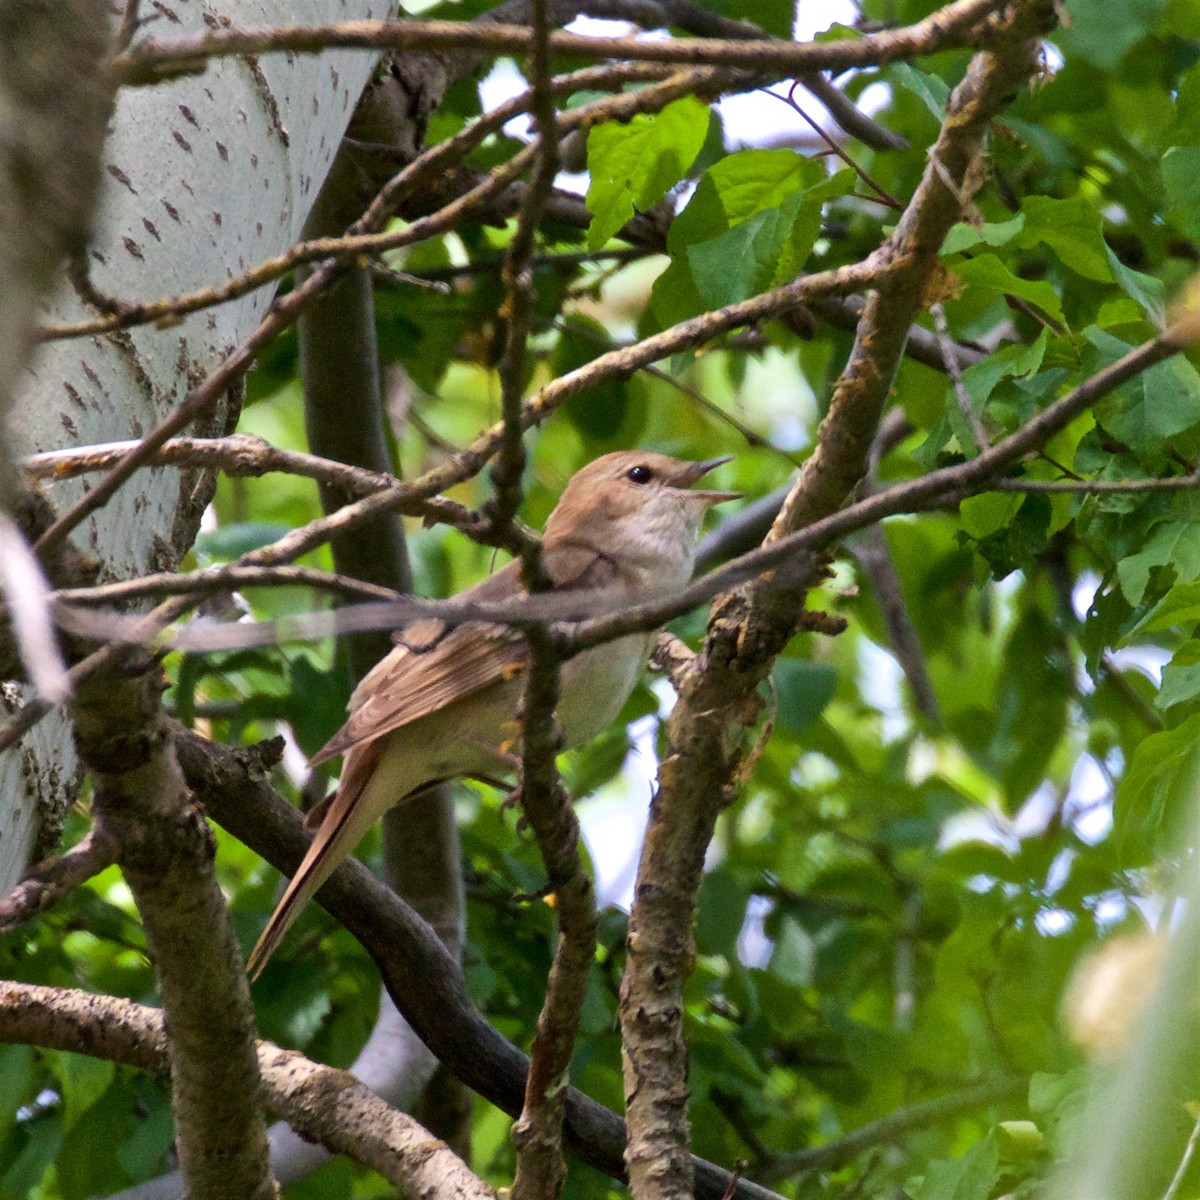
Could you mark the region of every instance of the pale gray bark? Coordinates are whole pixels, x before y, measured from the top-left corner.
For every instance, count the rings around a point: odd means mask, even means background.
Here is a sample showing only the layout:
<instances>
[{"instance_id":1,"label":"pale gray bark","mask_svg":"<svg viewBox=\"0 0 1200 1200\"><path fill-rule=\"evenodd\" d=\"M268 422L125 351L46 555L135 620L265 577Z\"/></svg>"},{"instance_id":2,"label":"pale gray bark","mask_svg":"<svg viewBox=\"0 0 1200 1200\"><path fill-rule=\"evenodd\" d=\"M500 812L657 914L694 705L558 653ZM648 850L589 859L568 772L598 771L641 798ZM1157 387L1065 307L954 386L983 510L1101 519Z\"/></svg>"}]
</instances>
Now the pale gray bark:
<instances>
[{"instance_id":1,"label":"pale gray bark","mask_svg":"<svg viewBox=\"0 0 1200 1200\"><path fill-rule=\"evenodd\" d=\"M286 248L298 236L375 60L369 52L343 51L315 56L264 55L254 63L224 58L201 75L120 93L103 157L103 185L87 260L93 282L106 294L140 300L210 286ZM159 422L216 363L254 328L272 298L269 288L192 316L171 329L142 328L111 336L52 343L41 348L16 399L11 430L17 454L139 436ZM209 480L173 469L142 472L76 534L76 543L103 560L106 572L117 578L173 566L190 543L209 492ZM65 722L57 713L45 719L19 751L0 755L0 893L9 891L34 857L50 847L73 792L76 764ZM389 16L387 0L342 0L334 14L322 0L224 0L220 4L171 0L154 6L156 32L198 30L225 18L257 25ZM72 320L89 311L64 283L45 318ZM209 432L223 430L239 399L233 396L201 426ZM49 495L60 511L79 494L80 483L61 483ZM6 687L2 701L16 704L19 693Z\"/></svg>"}]
</instances>

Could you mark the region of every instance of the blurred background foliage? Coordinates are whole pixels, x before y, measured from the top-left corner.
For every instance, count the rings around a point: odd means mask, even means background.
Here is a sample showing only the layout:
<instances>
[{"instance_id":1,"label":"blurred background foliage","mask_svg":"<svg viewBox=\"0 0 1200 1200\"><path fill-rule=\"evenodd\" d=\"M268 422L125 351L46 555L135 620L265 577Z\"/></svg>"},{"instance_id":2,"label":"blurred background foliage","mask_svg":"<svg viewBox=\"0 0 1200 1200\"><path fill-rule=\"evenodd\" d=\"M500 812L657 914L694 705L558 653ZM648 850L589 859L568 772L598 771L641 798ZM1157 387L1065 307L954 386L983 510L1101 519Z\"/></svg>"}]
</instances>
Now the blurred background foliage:
<instances>
[{"instance_id":1,"label":"blurred background foliage","mask_svg":"<svg viewBox=\"0 0 1200 1200\"><path fill-rule=\"evenodd\" d=\"M769 739L720 830L701 898L687 1015L696 1152L728 1166L739 1160L788 1195L972 1200L1038 1192L1079 1121L1088 1059L1114 1060L1153 978L1152 937L1169 923L1190 803L1188 765L1200 725L1200 497L1186 490L1094 495L992 493L849 539L813 603L848 619L843 636L799 635L775 669ZM1052 399L1155 333L1200 257L1200 3L1164 0L1114 9L1102 0L1074 0L1047 45L1044 73L995 126L976 219L957 228L945 250L944 313L952 337L982 352L963 381L988 438L1009 433ZM547 225L539 255L531 388L623 342L808 271L858 261L874 248L914 188L966 52L951 52L842 80L912 147L882 152L845 144L878 193L827 153L798 115L774 145L695 100L590 138L593 229ZM757 498L786 483L808 451L853 336L815 316L775 321L573 399L531 436L525 518L540 526L569 474L600 452L637 445L695 458L733 454L720 482ZM416 475L498 418L498 260L512 228L467 225L390 263L406 276L379 278L376 309L398 472ZM71 1200L120 1188L168 1167L172 1129L164 1084L126 1069L57 1052L0 1047L0 1196ZM586 826L606 908L577 1054L575 1083L615 1109L622 1103L616 1010L629 882L670 690L655 682L640 685L615 728L562 763ZM494 792L464 785L457 793L470 901L466 973L474 1000L509 1039L530 1044L555 930L536 851ZM352 680L331 644L172 659L172 706L186 723L234 743L286 732L295 742L276 783L295 797L304 760L338 726ZM1180 356L1126 386L1073 423L1019 473L1028 480L1136 480L1193 474L1200 451L1200 375ZM376 1016L375 970L359 946L314 905L254 988L262 1036L339 1066L352 1062ZM154 1001L153 978L128 892L112 869L0 945L5 976ZM882 485L975 454L974 438L943 372L908 359L896 379L897 437L878 465ZM278 475L223 482L193 565L221 562L318 513L315 484ZM305 445L294 337L281 338L251 376L242 427L284 447ZM628 213L602 188L634 137L659 170L632 202L643 208L673 188L681 207L663 256L610 237ZM486 575L495 556L451 531L408 528L418 592L444 596ZM220 830L217 865L242 941L252 944L274 900L278 875ZM473 1164L499 1186L512 1177L507 1117L476 1101ZM1169 1101L1166 1148L1145 1179L1146 1195L1163 1195L1183 1152L1200 1083ZM294 1198L383 1196L379 1178L339 1161L288 1192ZM901 1124L801 1174L787 1157L889 1116ZM323 602L304 592L255 591L217 615L266 617ZM480 111L478 88L460 86L432 120L431 141L449 136ZM788 29L792 6L713 1L706 7ZM909 23L932 9L920 0L865 0L864 17ZM611 1181L573 1164L569 1200L610 1193ZM896 650L895 603L915 638L907 664ZM475 159L483 167L512 151L511 139L492 139ZM476 508L488 495L486 475L453 494ZM675 627L695 645L704 623L697 613ZM472 5L446 4L429 15L465 20ZM930 701L914 700L913 670L926 673ZM67 843L89 826L81 810L70 819ZM1200 1195L1200 1172L1190 1172L1179 1195ZM920 1105L941 1096L944 1110L923 1120Z\"/></svg>"}]
</instances>

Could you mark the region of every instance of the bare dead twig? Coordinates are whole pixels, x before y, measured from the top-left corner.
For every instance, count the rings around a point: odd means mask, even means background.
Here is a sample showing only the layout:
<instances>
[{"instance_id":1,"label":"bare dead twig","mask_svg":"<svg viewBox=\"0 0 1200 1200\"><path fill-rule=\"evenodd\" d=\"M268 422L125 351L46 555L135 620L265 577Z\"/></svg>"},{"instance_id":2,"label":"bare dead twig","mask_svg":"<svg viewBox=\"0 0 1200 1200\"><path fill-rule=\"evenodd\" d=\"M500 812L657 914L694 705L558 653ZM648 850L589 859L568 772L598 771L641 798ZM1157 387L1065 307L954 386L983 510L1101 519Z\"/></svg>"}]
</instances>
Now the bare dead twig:
<instances>
[{"instance_id":1,"label":"bare dead twig","mask_svg":"<svg viewBox=\"0 0 1200 1200\"><path fill-rule=\"evenodd\" d=\"M0 935L7 934L35 916L52 907L65 895L112 864L116 858L116 844L104 829L95 828L80 843L57 857L46 860L32 867L12 892L0 902Z\"/></svg>"}]
</instances>

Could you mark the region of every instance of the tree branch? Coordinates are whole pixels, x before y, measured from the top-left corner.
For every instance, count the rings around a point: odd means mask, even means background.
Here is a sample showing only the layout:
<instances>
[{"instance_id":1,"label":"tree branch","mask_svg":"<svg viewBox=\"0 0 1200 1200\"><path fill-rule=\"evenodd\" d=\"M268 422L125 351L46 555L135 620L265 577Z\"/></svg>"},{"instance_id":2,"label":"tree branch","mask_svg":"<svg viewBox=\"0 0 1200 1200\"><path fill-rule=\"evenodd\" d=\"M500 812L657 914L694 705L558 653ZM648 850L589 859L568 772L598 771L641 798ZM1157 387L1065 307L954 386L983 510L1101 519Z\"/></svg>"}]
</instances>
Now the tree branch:
<instances>
[{"instance_id":1,"label":"tree branch","mask_svg":"<svg viewBox=\"0 0 1200 1200\"><path fill-rule=\"evenodd\" d=\"M691 65L700 64L779 72L779 77L876 65L972 43L983 19L1003 5L997 0L959 0L913 26L832 42L791 43L777 39L738 41L701 38L669 41L594 37L563 33L549 35L550 54L589 59L620 59ZM322 26L221 30L170 39L144 39L113 59L111 73L123 84L136 86L155 83L174 74L202 71L211 57L285 52L316 53L339 46L369 49L477 51L492 54L530 54L534 37L528 28L512 25L400 20L396 21L354 21Z\"/></svg>"},{"instance_id":2,"label":"tree branch","mask_svg":"<svg viewBox=\"0 0 1200 1200\"><path fill-rule=\"evenodd\" d=\"M298 1053L258 1041L256 1051L263 1104L307 1138L375 1169L404 1196L425 1196L443 1200L496 1200L494 1191L471 1173L458 1157L411 1118L386 1104L350 1073L315 1064ZM0 981L0 1042L41 1046L107 1059L163 1076L172 1071L163 1012L129 1001L80 991Z\"/></svg>"},{"instance_id":3,"label":"tree branch","mask_svg":"<svg viewBox=\"0 0 1200 1200\"><path fill-rule=\"evenodd\" d=\"M684 1200L692 1191L687 1110L687 1050L682 1036L683 988L692 960L691 918L707 848L721 810L733 797L743 737L761 707L755 690L795 627L799 596L819 568L811 558L783 587L759 584L716 604L705 645L668 721L668 753L660 764L659 783L640 860L620 1002L629 1138L626 1154L634 1200ZM999 52L978 54L949 101L946 120L920 186L875 260L894 269L867 302L851 358L838 383L816 446L771 531L778 539L836 510L864 474L872 441L911 323L924 300L942 239L960 213L963 200L983 178L975 165L987 125L1036 66L1035 37L1047 20L1047 9L1032 5L1012 6L1010 19L990 33Z\"/></svg>"},{"instance_id":4,"label":"tree branch","mask_svg":"<svg viewBox=\"0 0 1200 1200\"><path fill-rule=\"evenodd\" d=\"M12 892L0 902L0 936L9 933L33 917L49 909L65 895L116 862L117 848L107 830L97 828L92 830L79 844L57 857L46 860L33 866Z\"/></svg>"},{"instance_id":5,"label":"tree branch","mask_svg":"<svg viewBox=\"0 0 1200 1200\"><path fill-rule=\"evenodd\" d=\"M186 1191L195 1200L220 1200L237 1197L274 1200L275 1188L269 1172L249 991L222 894L213 873L214 841L201 813L191 804L160 708L162 677L144 656L92 676L79 689L73 708L79 757L93 773L95 823L117 846L117 859L142 917L171 1031L168 1047L178 1154Z\"/></svg>"},{"instance_id":6,"label":"tree branch","mask_svg":"<svg viewBox=\"0 0 1200 1200\"><path fill-rule=\"evenodd\" d=\"M522 1109L529 1060L488 1024L469 999L460 969L435 934L400 898L374 878L362 864L351 858L341 865L318 894L317 901L362 943L375 959L395 1004L437 1057L468 1086L512 1116ZM298 814L276 794L265 778L272 754L271 744L238 751L203 739L181 728L176 730L176 749L190 787L216 821L283 872L294 871L309 844ZM621 1119L574 1089L566 1090L564 1128L567 1147L582 1160L618 1179L623 1177ZM695 1160L697 1200L722 1200L731 1176L715 1165ZM737 1200L779 1200L770 1190L741 1179L734 1194Z\"/></svg>"}]
</instances>

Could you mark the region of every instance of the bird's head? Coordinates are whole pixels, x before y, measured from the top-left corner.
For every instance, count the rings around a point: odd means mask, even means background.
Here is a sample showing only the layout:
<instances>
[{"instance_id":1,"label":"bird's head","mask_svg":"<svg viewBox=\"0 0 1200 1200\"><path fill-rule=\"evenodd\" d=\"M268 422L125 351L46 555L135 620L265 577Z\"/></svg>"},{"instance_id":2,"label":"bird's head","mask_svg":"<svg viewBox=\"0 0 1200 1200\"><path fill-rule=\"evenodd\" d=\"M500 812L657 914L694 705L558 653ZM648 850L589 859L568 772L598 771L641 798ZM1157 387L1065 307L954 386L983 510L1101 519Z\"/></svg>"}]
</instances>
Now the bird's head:
<instances>
[{"instance_id":1,"label":"bird's head","mask_svg":"<svg viewBox=\"0 0 1200 1200\"><path fill-rule=\"evenodd\" d=\"M683 460L650 451L620 451L601 456L573 475L546 525L546 541L584 541L606 555L617 555L644 568L660 563L667 574L675 575L686 563L686 577L690 575L696 537L706 511L714 504L737 498L739 493L693 488L694 484L729 458L721 457L698 462Z\"/></svg>"}]
</instances>

